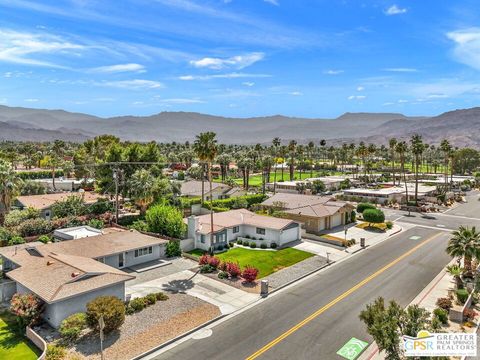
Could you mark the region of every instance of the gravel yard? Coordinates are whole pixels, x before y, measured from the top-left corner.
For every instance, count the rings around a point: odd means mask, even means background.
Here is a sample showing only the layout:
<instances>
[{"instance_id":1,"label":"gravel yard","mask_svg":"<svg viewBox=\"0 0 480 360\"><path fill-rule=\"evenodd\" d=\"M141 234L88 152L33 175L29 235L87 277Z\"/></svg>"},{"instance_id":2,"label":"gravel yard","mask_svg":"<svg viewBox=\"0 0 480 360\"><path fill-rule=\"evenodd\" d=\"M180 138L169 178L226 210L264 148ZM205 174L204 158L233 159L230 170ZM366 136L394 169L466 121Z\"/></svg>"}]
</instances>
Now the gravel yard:
<instances>
[{"instance_id":1,"label":"gravel yard","mask_svg":"<svg viewBox=\"0 0 480 360\"><path fill-rule=\"evenodd\" d=\"M135 314L126 316L125 322L119 332L109 334L104 340L105 358L111 360L127 360L206 322L220 315L220 311L217 307L197 298L182 293L174 294L168 293L169 299L165 301L159 301L154 305L150 306ZM70 350L84 359L95 360L100 359L100 347L98 334L87 334Z\"/></svg>"}]
</instances>

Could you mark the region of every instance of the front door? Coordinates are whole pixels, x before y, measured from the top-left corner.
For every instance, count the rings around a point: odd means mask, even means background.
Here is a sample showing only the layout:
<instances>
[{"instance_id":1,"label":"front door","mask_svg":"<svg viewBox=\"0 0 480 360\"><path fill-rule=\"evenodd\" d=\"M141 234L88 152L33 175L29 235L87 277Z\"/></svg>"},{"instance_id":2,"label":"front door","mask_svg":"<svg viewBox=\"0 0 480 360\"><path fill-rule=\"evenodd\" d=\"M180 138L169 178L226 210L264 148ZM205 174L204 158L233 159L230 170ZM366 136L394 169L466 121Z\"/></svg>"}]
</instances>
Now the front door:
<instances>
[{"instance_id":1,"label":"front door","mask_svg":"<svg viewBox=\"0 0 480 360\"><path fill-rule=\"evenodd\" d=\"M120 253L118 256L118 266L119 268L123 268L124 266L124 253Z\"/></svg>"}]
</instances>

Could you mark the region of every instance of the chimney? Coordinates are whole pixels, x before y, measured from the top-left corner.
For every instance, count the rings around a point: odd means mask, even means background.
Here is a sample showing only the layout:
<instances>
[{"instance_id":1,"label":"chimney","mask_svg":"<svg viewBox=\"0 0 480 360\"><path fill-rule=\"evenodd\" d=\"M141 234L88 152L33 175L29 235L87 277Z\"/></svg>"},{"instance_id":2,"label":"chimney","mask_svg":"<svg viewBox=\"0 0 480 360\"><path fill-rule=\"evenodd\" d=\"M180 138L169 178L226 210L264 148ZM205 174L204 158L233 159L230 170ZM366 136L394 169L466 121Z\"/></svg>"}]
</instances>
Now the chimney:
<instances>
[{"instance_id":1,"label":"chimney","mask_svg":"<svg viewBox=\"0 0 480 360\"><path fill-rule=\"evenodd\" d=\"M188 238L196 239L195 238L195 234L199 227L199 218L193 215L187 218L189 219L187 221L188 225Z\"/></svg>"}]
</instances>

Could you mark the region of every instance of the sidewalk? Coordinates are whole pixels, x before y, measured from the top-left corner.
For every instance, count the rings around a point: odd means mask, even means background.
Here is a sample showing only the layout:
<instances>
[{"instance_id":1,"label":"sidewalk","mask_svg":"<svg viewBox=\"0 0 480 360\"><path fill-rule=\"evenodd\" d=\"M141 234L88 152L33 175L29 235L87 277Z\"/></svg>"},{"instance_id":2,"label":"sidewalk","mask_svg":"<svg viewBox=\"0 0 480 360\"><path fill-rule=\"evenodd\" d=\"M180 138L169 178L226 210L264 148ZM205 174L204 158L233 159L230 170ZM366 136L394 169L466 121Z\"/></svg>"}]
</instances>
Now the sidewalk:
<instances>
[{"instance_id":1,"label":"sidewalk","mask_svg":"<svg viewBox=\"0 0 480 360\"><path fill-rule=\"evenodd\" d=\"M144 296L150 293L159 291L170 292L181 292L198 298L219 307L222 314L229 314L252 303L261 297L257 294L249 293L244 291L207 277L201 274L197 274L189 270L185 270L164 277L145 282L127 286L126 293L133 298Z\"/></svg>"}]
</instances>

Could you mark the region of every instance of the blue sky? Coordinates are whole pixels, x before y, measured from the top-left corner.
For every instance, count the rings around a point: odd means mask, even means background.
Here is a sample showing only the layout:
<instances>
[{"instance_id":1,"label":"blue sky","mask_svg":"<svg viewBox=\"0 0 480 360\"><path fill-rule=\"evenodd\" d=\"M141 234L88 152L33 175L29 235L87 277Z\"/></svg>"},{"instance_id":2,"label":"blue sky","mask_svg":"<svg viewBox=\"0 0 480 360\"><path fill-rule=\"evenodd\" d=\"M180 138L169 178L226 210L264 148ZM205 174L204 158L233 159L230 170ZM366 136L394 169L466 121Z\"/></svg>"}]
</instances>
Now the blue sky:
<instances>
[{"instance_id":1,"label":"blue sky","mask_svg":"<svg viewBox=\"0 0 480 360\"><path fill-rule=\"evenodd\" d=\"M71 0L60 1L0 0L0 104L25 107L58 108L104 116L133 114L146 115L166 111L194 111L218 115L247 117L279 114L310 117L335 117L345 112L400 112L410 115L431 115L454 109L478 106L480 98L480 12L477 0L423 0L419 1L349 0Z\"/></svg>"}]
</instances>

